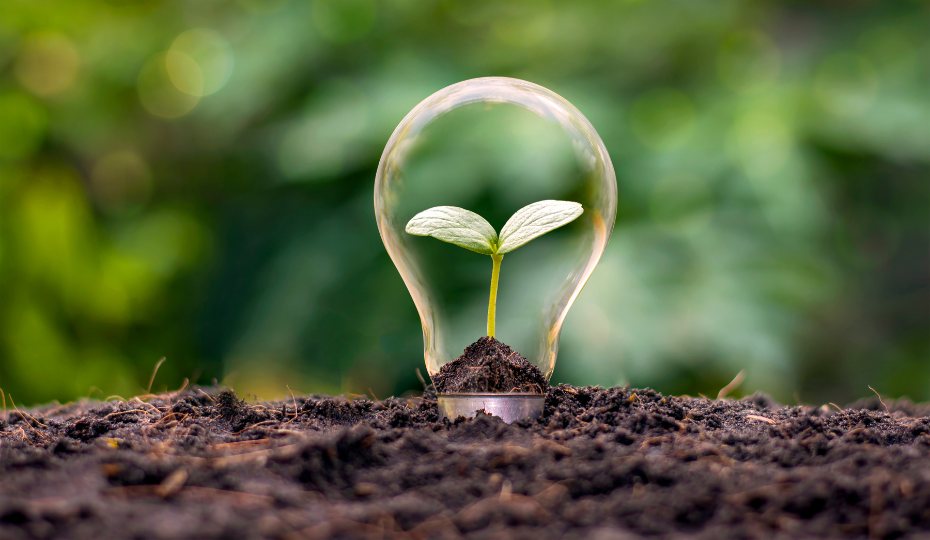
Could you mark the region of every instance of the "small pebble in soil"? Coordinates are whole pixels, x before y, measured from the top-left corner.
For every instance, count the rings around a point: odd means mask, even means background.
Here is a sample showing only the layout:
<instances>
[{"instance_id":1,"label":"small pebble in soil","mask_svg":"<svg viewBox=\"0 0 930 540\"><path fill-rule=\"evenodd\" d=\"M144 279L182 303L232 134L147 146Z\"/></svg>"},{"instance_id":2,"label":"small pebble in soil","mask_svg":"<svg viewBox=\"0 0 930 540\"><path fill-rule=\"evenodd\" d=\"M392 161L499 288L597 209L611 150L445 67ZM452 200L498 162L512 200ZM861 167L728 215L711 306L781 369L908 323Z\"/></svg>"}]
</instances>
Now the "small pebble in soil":
<instances>
[{"instance_id":1,"label":"small pebble in soil","mask_svg":"<svg viewBox=\"0 0 930 540\"><path fill-rule=\"evenodd\" d=\"M442 394L463 393L520 393L543 394L548 384L539 368L528 362L525 358L505 344L492 337L485 336L467 347L460 357L443 365L433 380L437 392Z\"/></svg>"}]
</instances>

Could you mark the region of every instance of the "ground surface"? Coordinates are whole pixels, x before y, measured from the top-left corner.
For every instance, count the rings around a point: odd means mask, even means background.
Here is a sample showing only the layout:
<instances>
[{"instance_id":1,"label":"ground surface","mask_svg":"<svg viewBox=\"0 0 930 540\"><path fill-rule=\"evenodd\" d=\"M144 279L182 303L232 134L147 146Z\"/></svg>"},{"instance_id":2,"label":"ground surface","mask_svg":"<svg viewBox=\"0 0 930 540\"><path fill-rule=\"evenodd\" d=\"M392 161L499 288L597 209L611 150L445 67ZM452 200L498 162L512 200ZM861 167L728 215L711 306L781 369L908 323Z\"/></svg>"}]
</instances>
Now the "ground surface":
<instances>
[{"instance_id":1,"label":"ground surface","mask_svg":"<svg viewBox=\"0 0 930 540\"><path fill-rule=\"evenodd\" d=\"M890 414L875 399L842 411L805 407L780 407L761 395L739 401L667 397L650 390L561 387L549 388L545 417L508 426L491 416L441 425L430 392L423 399L355 400L317 396L270 403L243 403L233 393L207 388L120 402L87 403L9 412L0 425L0 538L200 538L362 538L366 539L483 538L590 538L600 540L640 538L930 538L930 411L928 407L886 400Z\"/></svg>"},{"instance_id":2,"label":"ground surface","mask_svg":"<svg viewBox=\"0 0 930 540\"><path fill-rule=\"evenodd\" d=\"M463 393L523 393L542 394L548 383L539 368L529 362L521 355L505 344L492 337L485 336L467 347L460 357L441 366L440 371L433 379L437 392L442 394Z\"/></svg>"}]
</instances>

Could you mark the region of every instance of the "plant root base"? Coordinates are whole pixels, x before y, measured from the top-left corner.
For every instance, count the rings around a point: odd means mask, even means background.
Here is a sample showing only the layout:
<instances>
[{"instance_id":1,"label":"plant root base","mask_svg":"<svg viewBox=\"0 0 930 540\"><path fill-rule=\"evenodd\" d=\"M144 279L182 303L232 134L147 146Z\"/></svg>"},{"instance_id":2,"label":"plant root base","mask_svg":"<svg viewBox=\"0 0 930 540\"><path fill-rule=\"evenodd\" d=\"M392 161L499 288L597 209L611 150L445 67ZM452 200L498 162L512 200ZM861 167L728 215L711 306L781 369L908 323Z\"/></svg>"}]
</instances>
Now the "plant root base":
<instances>
[{"instance_id":1,"label":"plant root base","mask_svg":"<svg viewBox=\"0 0 930 540\"><path fill-rule=\"evenodd\" d=\"M441 366L439 373L432 377L437 392L441 394L486 393L521 393L542 395L548 383L539 368L527 361L524 357L496 339L485 336L467 347L460 357Z\"/></svg>"}]
</instances>

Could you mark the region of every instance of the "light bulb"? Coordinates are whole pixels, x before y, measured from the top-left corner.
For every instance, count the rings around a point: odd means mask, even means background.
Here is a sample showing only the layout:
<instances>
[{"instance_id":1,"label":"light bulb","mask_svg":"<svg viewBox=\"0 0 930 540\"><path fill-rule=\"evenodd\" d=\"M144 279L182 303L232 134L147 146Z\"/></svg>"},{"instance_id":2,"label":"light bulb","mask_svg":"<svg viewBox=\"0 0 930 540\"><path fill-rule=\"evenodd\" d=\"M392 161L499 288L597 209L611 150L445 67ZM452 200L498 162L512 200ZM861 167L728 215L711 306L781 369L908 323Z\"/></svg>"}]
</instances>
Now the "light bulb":
<instances>
[{"instance_id":1,"label":"light bulb","mask_svg":"<svg viewBox=\"0 0 930 540\"><path fill-rule=\"evenodd\" d=\"M410 293L422 323L426 367L440 394L441 407L456 402L460 407L446 410L472 416L477 407L511 420L541 414L544 389L531 385L446 392L438 384L458 362L442 367L462 356L467 346L481 354L507 354L500 362L513 362L521 356L537 369L546 386L556 364L561 329L568 311L597 264L607 244L615 221L617 188L614 170L605 145L589 121L567 100L539 85L516 79L492 77L464 81L442 89L419 103L398 125L384 149L377 173L374 191L375 214L382 240ZM480 379L484 385L511 381L492 374ZM492 344L487 335L510 347L484 350Z\"/></svg>"}]
</instances>

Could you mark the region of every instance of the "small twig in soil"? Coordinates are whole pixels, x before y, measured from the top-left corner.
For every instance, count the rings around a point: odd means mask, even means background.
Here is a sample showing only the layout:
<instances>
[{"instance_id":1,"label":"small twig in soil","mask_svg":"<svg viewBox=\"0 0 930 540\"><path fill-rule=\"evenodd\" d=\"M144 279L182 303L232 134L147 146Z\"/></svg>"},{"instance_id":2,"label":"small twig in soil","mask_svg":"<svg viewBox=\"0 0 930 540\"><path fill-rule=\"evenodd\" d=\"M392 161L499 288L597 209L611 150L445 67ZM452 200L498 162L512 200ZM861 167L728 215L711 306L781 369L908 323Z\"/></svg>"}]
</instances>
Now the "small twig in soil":
<instances>
[{"instance_id":1,"label":"small twig in soil","mask_svg":"<svg viewBox=\"0 0 930 540\"><path fill-rule=\"evenodd\" d=\"M157 495L163 498L168 498L178 493L184 486L188 478L188 472L182 467L177 469L170 474L156 487L155 492Z\"/></svg>"},{"instance_id":2,"label":"small twig in soil","mask_svg":"<svg viewBox=\"0 0 930 540\"><path fill-rule=\"evenodd\" d=\"M215 400L208 394L201 389L198 388L197 390L203 395L208 398L211 402L215 403Z\"/></svg>"},{"instance_id":3,"label":"small twig in soil","mask_svg":"<svg viewBox=\"0 0 930 540\"><path fill-rule=\"evenodd\" d=\"M168 410L168 407L162 407L160 408L153 405L149 403L138 400L139 402L137 406L141 407L144 406L148 406L152 408L151 410L153 411L157 411Z\"/></svg>"},{"instance_id":4,"label":"small twig in soil","mask_svg":"<svg viewBox=\"0 0 930 540\"><path fill-rule=\"evenodd\" d=\"M869 389L873 391L876 395L881 403L885 409L886 413L890 414L890 412L887 406L883 401L879 393L873 388L869 385Z\"/></svg>"},{"instance_id":5,"label":"small twig in soil","mask_svg":"<svg viewBox=\"0 0 930 540\"><path fill-rule=\"evenodd\" d=\"M166 425L174 431L175 428L189 416L189 414L184 414L181 418L167 422Z\"/></svg>"},{"instance_id":6,"label":"small twig in soil","mask_svg":"<svg viewBox=\"0 0 930 540\"><path fill-rule=\"evenodd\" d=\"M744 378L744 370L741 370L734 378L732 381L725 386L719 391L717 396L717 400L721 400L729 393L736 389L742 382Z\"/></svg>"},{"instance_id":7,"label":"small twig in soil","mask_svg":"<svg viewBox=\"0 0 930 540\"><path fill-rule=\"evenodd\" d=\"M121 401L124 402L128 403L128 401L124 398L118 395L112 395L107 397L106 397L104 401L108 401L112 399L112 398L116 398Z\"/></svg>"},{"instance_id":8,"label":"small twig in soil","mask_svg":"<svg viewBox=\"0 0 930 540\"><path fill-rule=\"evenodd\" d=\"M31 420L44 428L48 428L48 426L44 424L31 415L21 412L15 404L11 395L10 397L11 403L18 414L25 420ZM26 423L32 427L27 421Z\"/></svg>"},{"instance_id":9,"label":"small twig in soil","mask_svg":"<svg viewBox=\"0 0 930 540\"><path fill-rule=\"evenodd\" d=\"M424 387L424 391L426 390L428 386L426 382L419 369L420 368L416 368L416 372L417 376L423 385Z\"/></svg>"},{"instance_id":10,"label":"small twig in soil","mask_svg":"<svg viewBox=\"0 0 930 540\"><path fill-rule=\"evenodd\" d=\"M46 436L30 424L29 420L33 421L41 426L47 428L48 426L40 422L30 415L19 410L14 401L11 394L11 397L10 395L11 403L16 411L21 417L25 422L27 426L41 438L46 438Z\"/></svg>"},{"instance_id":11,"label":"small twig in soil","mask_svg":"<svg viewBox=\"0 0 930 540\"><path fill-rule=\"evenodd\" d=\"M653 445L660 445L663 443L667 443L672 441L666 437L659 436L655 437L651 437L644 440L640 445L639 450L646 448Z\"/></svg>"},{"instance_id":12,"label":"small twig in soil","mask_svg":"<svg viewBox=\"0 0 930 540\"><path fill-rule=\"evenodd\" d=\"M230 449L235 449L245 447L268 444L272 442L272 440L267 438L262 439L241 441L226 443L220 443L210 446L209 449L215 451L220 451Z\"/></svg>"},{"instance_id":13,"label":"small twig in soil","mask_svg":"<svg viewBox=\"0 0 930 540\"><path fill-rule=\"evenodd\" d=\"M7 416L6 399L5 394L1 388L0 390L0 395L2 395L3 401L3 419L6 420Z\"/></svg>"},{"instance_id":14,"label":"small twig in soil","mask_svg":"<svg viewBox=\"0 0 930 540\"><path fill-rule=\"evenodd\" d=\"M140 401L158 397L166 399L168 403L169 403L187 387L189 383L189 379L185 378L183 382L181 387L176 391L172 393L162 393L156 394L148 393L133 397L130 401L133 399Z\"/></svg>"},{"instance_id":15,"label":"small twig in soil","mask_svg":"<svg viewBox=\"0 0 930 540\"><path fill-rule=\"evenodd\" d=\"M297 404L296 399L293 392L289 387L289 385L286 385L286 386L291 394L292 400L294 404L295 410L294 416L292 419L285 423L285 425L288 423L292 422L297 419L298 415L298 408ZM286 403L285 405L285 413L286 411Z\"/></svg>"},{"instance_id":16,"label":"small twig in soil","mask_svg":"<svg viewBox=\"0 0 930 540\"><path fill-rule=\"evenodd\" d=\"M267 421L260 422L256 424L249 426L237 432L233 433L235 436L251 429L277 422L277 420L265 420Z\"/></svg>"},{"instance_id":17,"label":"small twig in soil","mask_svg":"<svg viewBox=\"0 0 930 540\"><path fill-rule=\"evenodd\" d=\"M777 424L777 422L771 419L764 417L756 415L754 415L748 414L750 415L746 415L746 418L750 419L764 422L773 425Z\"/></svg>"},{"instance_id":18,"label":"small twig in soil","mask_svg":"<svg viewBox=\"0 0 930 540\"><path fill-rule=\"evenodd\" d=\"M189 379L185 378L183 382L181 387L176 391L168 395L167 398L168 402L170 403L172 399L178 395L183 392L183 390L187 387L189 383Z\"/></svg>"},{"instance_id":19,"label":"small twig in soil","mask_svg":"<svg viewBox=\"0 0 930 540\"><path fill-rule=\"evenodd\" d=\"M844 410L834 403L832 402L830 402L828 403L834 407L848 419L848 417Z\"/></svg>"},{"instance_id":20,"label":"small twig in soil","mask_svg":"<svg viewBox=\"0 0 930 540\"><path fill-rule=\"evenodd\" d=\"M368 389L374 401L380 401L376 396L371 388Z\"/></svg>"},{"instance_id":21,"label":"small twig in soil","mask_svg":"<svg viewBox=\"0 0 930 540\"><path fill-rule=\"evenodd\" d=\"M509 502L511 498L512 492L512 483L508 480L504 480L501 487L500 498L501 502Z\"/></svg>"},{"instance_id":22,"label":"small twig in soil","mask_svg":"<svg viewBox=\"0 0 930 540\"><path fill-rule=\"evenodd\" d=\"M124 414L135 413L142 412L140 413L148 414L146 410L140 409L133 409L131 410L123 411L111 413L105 416L104 419L107 419L111 417L120 415Z\"/></svg>"},{"instance_id":23,"label":"small twig in soil","mask_svg":"<svg viewBox=\"0 0 930 540\"><path fill-rule=\"evenodd\" d=\"M171 421L167 419L177 415L182 417L176 421L179 422L183 421L189 415L178 412L173 412L166 414L162 418L146 427L151 427L162 424L164 422L168 422Z\"/></svg>"},{"instance_id":24,"label":"small twig in soil","mask_svg":"<svg viewBox=\"0 0 930 540\"><path fill-rule=\"evenodd\" d=\"M157 363L154 369L149 382L148 386L146 390L146 394L151 393L151 388L158 370L162 364L166 361L166 357L162 357Z\"/></svg>"},{"instance_id":25,"label":"small twig in soil","mask_svg":"<svg viewBox=\"0 0 930 540\"><path fill-rule=\"evenodd\" d=\"M62 405L56 401L53 402L58 405L58 406L45 412L43 416L47 418L55 415L72 404L66 404Z\"/></svg>"}]
</instances>

